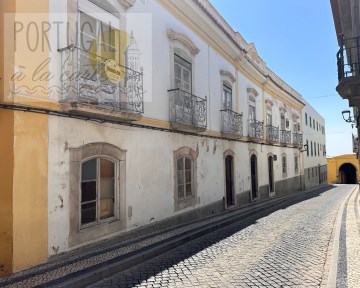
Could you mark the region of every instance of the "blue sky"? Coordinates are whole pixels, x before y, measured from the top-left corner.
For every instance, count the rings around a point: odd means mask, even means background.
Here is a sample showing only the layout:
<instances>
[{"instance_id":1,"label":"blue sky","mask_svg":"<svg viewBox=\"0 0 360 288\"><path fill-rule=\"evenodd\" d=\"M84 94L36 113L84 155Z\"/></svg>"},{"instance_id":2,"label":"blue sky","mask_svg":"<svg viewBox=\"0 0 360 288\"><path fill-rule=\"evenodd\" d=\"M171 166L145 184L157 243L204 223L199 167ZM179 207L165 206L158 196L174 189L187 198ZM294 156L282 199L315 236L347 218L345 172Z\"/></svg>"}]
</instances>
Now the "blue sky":
<instances>
[{"instance_id":1,"label":"blue sky","mask_svg":"<svg viewBox=\"0 0 360 288\"><path fill-rule=\"evenodd\" d=\"M299 1L287 0L209 0L233 28L241 34L247 42L254 42L260 56L272 70L297 91L326 119L326 134L327 156L334 156L342 154L352 153L351 133L356 131L351 129L351 125L345 122L342 118L341 111L348 109L348 101L341 98L336 91L337 80L336 53L338 48L330 4L330 0L303 0Z\"/></svg>"}]
</instances>

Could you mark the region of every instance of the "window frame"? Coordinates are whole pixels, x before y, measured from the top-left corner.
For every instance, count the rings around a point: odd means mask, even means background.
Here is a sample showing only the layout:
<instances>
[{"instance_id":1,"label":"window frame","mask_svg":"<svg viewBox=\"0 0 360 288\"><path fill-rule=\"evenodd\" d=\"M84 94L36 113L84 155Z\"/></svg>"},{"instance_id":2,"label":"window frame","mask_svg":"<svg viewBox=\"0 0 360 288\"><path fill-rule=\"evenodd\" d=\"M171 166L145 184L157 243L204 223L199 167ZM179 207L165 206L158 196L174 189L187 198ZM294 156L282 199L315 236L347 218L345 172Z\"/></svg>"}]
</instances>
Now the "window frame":
<instances>
[{"instance_id":1,"label":"window frame","mask_svg":"<svg viewBox=\"0 0 360 288\"><path fill-rule=\"evenodd\" d=\"M174 196L174 211L178 211L197 204L197 159L198 153L193 149L189 147L185 146L173 152L173 166ZM191 196L186 197L186 186L184 192L184 198L179 198L178 189L179 184L178 181L178 174L177 163L179 159L183 158L183 157L191 159L191 177L192 175L191 189L192 193Z\"/></svg>"},{"instance_id":2,"label":"window frame","mask_svg":"<svg viewBox=\"0 0 360 288\"><path fill-rule=\"evenodd\" d=\"M126 212L127 207L126 200L126 150L123 150L114 145L102 142L95 142L86 144L76 148L69 148L69 187L70 191L69 206L69 247L77 246L83 243L103 237L107 235L125 230L127 221ZM114 217L105 219L94 224L88 225L81 225L81 197L81 174L82 164L89 160L93 159L98 157L108 159L117 163L115 179L115 191Z\"/></svg>"},{"instance_id":3,"label":"window frame","mask_svg":"<svg viewBox=\"0 0 360 288\"><path fill-rule=\"evenodd\" d=\"M100 155L99 156L95 156L83 159L80 164L80 176L82 175L83 164L88 161L96 159L96 200L95 198L96 204L96 222L87 223L83 225L81 223L82 205L84 204L81 200L82 188L80 186L79 201L79 229L82 230L94 226L109 222L112 222L119 219L119 211L115 208L118 207L119 197L119 182L118 184L119 178L119 160L112 157ZM113 212L114 216L106 218L102 220L100 218L100 197L101 193L100 186L100 160L103 159L108 160L114 164L114 203ZM83 181L80 177L80 184L81 185Z\"/></svg>"},{"instance_id":4,"label":"window frame","mask_svg":"<svg viewBox=\"0 0 360 288\"><path fill-rule=\"evenodd\" d=\"M287 176L287 156L286 154L282 154L282 174L283 178Z\"/></svg>"}]
</instances>

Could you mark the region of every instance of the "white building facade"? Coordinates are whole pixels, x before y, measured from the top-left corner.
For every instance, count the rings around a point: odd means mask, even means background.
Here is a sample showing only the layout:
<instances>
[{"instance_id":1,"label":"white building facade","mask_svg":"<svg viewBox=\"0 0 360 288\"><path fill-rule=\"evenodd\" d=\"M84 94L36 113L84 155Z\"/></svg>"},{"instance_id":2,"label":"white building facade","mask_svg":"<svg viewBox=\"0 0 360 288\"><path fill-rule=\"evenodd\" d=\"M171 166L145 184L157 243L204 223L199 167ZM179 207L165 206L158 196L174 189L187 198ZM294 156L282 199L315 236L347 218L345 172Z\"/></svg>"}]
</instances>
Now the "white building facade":
<instances>
[{"instance_id":1,"label":"white building facade","mask_svg":"<svg viewBox=\"0 0 360 288\"><path fill-rule=\"evenodd\" d=\"M314 184L304 184L304 172L323 164L324 134L306 124L306 117L314 119L319 129L325 122L311 107L303 113L306 103L302 96L271 71L259 56L253 43L247 43L240 34L232 29L207 0L153 0L71 0L63 1L49 0L49 22L62 20L67 26L49 30L49 43L58 49L49 49L49 70L53 76L49 81L49 87L62 87L49 92L48 122L47 231L49 257L95 241L117 235L136 228L166 220L170 223L176 223L219 212L234 206L239 206L261 199L293 193ZM304 156L303 145L307 141L315 143L316 156ZM29 113L39 111L28 108ZM143 24L137 26L136 19Z\"/></svg>"},{"instance_id":2,"label":"white building facade","mask_svg":"<svg viewBox=\"0 0 360 288\"><path fill-rule=\"evenodd\" d=\"M325 125L325 120L308 102L304 101L306 105L302 111L303 119L302 123L304 144L305 150L303 154L304 162L304 177L305 189L309 189L325 183L327 183L327 169L326 148Z\"/></svg>"}]
</instances>

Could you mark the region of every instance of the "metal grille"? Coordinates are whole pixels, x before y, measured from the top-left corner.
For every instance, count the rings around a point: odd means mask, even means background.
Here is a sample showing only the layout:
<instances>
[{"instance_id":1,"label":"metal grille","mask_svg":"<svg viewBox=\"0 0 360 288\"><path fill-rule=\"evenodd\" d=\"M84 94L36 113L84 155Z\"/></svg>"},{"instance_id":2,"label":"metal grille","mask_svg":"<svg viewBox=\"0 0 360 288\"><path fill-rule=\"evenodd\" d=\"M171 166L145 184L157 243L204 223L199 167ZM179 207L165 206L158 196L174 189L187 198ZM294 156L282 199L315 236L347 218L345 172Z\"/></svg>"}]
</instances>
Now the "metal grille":
<instances>
[{"instance_id":1,"label":"metal grille","mask_svg":"<svg viewBox=\"0 0 360 288\"><path fill-rule=\"evenodd\" d=\"M223 109L225 110L221 110L222 120L222 133L229 134L239 137L239 138L243 136L243 121L242 114L240 114L228 109Z\"/></svg>"},{"instance_id":2,"label":"metal grille","mask_svg":"<svg viewBox=\"0 0 360 288\"><path fill-rule=\"evenodd\" d=\"M280 142L283 144L291 144L291 131L284 130L280 130Z\"/></svg>"},{"instance_id":3,"label":"metal grille","mask_svg":"<svg viewBox=\"0 0 360 288\"><path fill-rule=\"evenodd\" d=\"M71 45L65 48L60 49L62 62L62 71L61 75L62 85L62 94L64 102L84 103L111 109L122 110L132 113L136 113L140 114L144 112L143 98L144 94L143 89L143 73L136 71L111 61L112 66L109 66L110 59L103 58L98 55L90 53L73 45Z\"/></svg>"},{"instance_id":4,"label":"metal grille","mask_svg":"<svg viewBox=\"0 0 360 288\"><path fill-rule=\"evenodd\" d=\"M266 128L266 136L267 141L272 142L278 142L279 140L279 127L276 127L271 125L267 125Z\"/></svg>"},{"instance_id":5,"label":"metal grille","mask_svg":"<svg viewBox=\"0 0 360 288\"><path fill-rule=\"evenodd\" d=\"M180 89L173 89L168 91L170 98L170 121L173 123L177 123L190 125L196 127L202 128L206 128L207 124L207 98L203 99Z\"/></svg>"},{"instance_id":6,"label":"metal grille","mask_svg":"<svg viewBox=\"0 0 360 288\"><path fill-rule=\"evenodd\" d=\"M303 135L300 133L293 133L293 145L298 147L302 147L303 143Z\"/></svg>"},{"instance_id":7,"label":"metal grille","mask_svg":"<svg viewBox=\"0 0 360 288\"><path fill-rule=\"evenodd\" d=\"M343 34L340 40L340 48L336 55L337 59L338 73L338 78L339 82L344 78L359 75L360 63L360 37L357 37L344 39Z\"/></svg>"},{"instance_id":8,"label":"metal grille","mask_svg":"<svg viewBox=\"0 0 360 288\"><path fill-rule=\"evenodd\" d=\"M263 129L263 122L255 120L249 120L249 137L252 138L263 139L264 132Z\"/></svg>"}]
</instances>

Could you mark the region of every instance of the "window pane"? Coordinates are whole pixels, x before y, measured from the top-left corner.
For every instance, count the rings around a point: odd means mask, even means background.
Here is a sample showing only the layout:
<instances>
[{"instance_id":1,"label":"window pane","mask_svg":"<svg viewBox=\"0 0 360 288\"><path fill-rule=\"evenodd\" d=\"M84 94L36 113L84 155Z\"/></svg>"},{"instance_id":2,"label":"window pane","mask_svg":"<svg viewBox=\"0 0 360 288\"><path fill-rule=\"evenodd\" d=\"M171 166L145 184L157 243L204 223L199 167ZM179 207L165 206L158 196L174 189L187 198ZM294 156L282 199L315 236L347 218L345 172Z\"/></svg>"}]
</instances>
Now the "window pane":
<instances>
[{"instance_id":1,"label":"window pane","mask_svg":"<svg viewBox=\"0 0 360 288\"><path fill-rule=\"evenodd\" d=\"M96 181L91 181L89 182L82 182L81 185L81 203L92 201L96 200Z\"/></svg>"},{"instance_id":2,"label":"window pane","mask_svg":"<svg viewBox=\"0 0 360 288\"><path fill-rule=\"evenodd\" d=\"M191 188L191 184L187 184L186 187L186 197L190 197L192 194Z\"/></svg>"},{"instance_id":3,"label":"window pane","mask_svg":"<svg viewBox=\"0 0 360 288\"><path fill-rule=\"evenodd\" d=\"M186 183L191 183L191 170L186 170L185 174L186 172Z\"/></svg>"},{"instance_id":4,"label":"window pane","mask_svg":"<svg viewBox=\"0 0 360 288\"><path fill-rule=\"evenodd\" d=\"M96 202L91 202L93 203L82 204L81 207L81 225L82 225L94 222L96 221Z\"/></svg>"},{"instance_id":5,"label":"window pane","mask_svg":"<svg viewBox=\"0 0 360 288\"><path fill-rule=\"evenodd\" d=\"M100 219L102 220L107 218L114 217L114 198L108 198L104 199L101 199L100 202Z\"/></svg>"},{"instance_id":6,"label":"window pane","mask_svg":"<svg viewBox=\"0 0 360 288\"><path fill-rule=\"evenodd\" d=\"M81 180L84 181L92 180L96 180L96 167L97 159L94 159L87 161L82 164L82 176Z\"/></svg>"},{"instance_id":7,"label":"window pane","mask_svg":"<svg viewBox=\"0 0 360 288\"><path fill-rule=\"evenodd\" d=\"M179 174L177 174L178 178L178 185L180 185L184 184L184 171L180 171L176 172Z\"/></svg>"},{"instance_id":8,"label":"window pane","mask_svg":"<svg viewBox=\"0 0 360 288\"><path fill-rule=\"evenodd\" d=\"M90 36L96 37L96 20L90 16L82 12L80 12L80 28L81 32L85 33Z\"/></svg>"},{"instance_id":9,"label":"window pane","mask_svg":"<svg viewBox=\"0 0 360 288\"><path fill-rule=\"evenodd\" d=\"M100 177L103 178L112 178L114 177L114 173L115 167L114 162L104 159L100 159Z\"/></svg>"},{"instance_id":10,"label":"window pane","mask_svg":"<svg viewBox=\"0 0 360 288\"><path fill-rule=\"evenodd\" d=\"M183 159L185 158L181 158L177 160L177 170L183 170L184 169L184 165L183 161L184 163Z\"/></svg>"},{"instance_id":11,"label":"window pane","mask_svg":"<svg viewBox=\"0 0 360 288\"><path fill-rule=\"evenodd\" d=\"M185 158L185 169L187 170L191 169L191 160L189 158Z\"/></svg>"},{"instance_id":12,"label":"window pane","mask_svg":"<svg viewBox=\"0 0 360 288\"><path fill-rule=\"evenodd\" d=\"M178 185L178 197L179 199L184 198L184 185Z\"/></svg>"},{"instance_id":13,"label":"window pane","mask_svg":"<svg viewBox=\"0 0 360 288\"><path fill-rule=\"evenodd\" d=\"M174 65L175 69L175 78L181 79L181 67L177 64L175 62L175 67Z\"/></svg>"}]
</instances>

